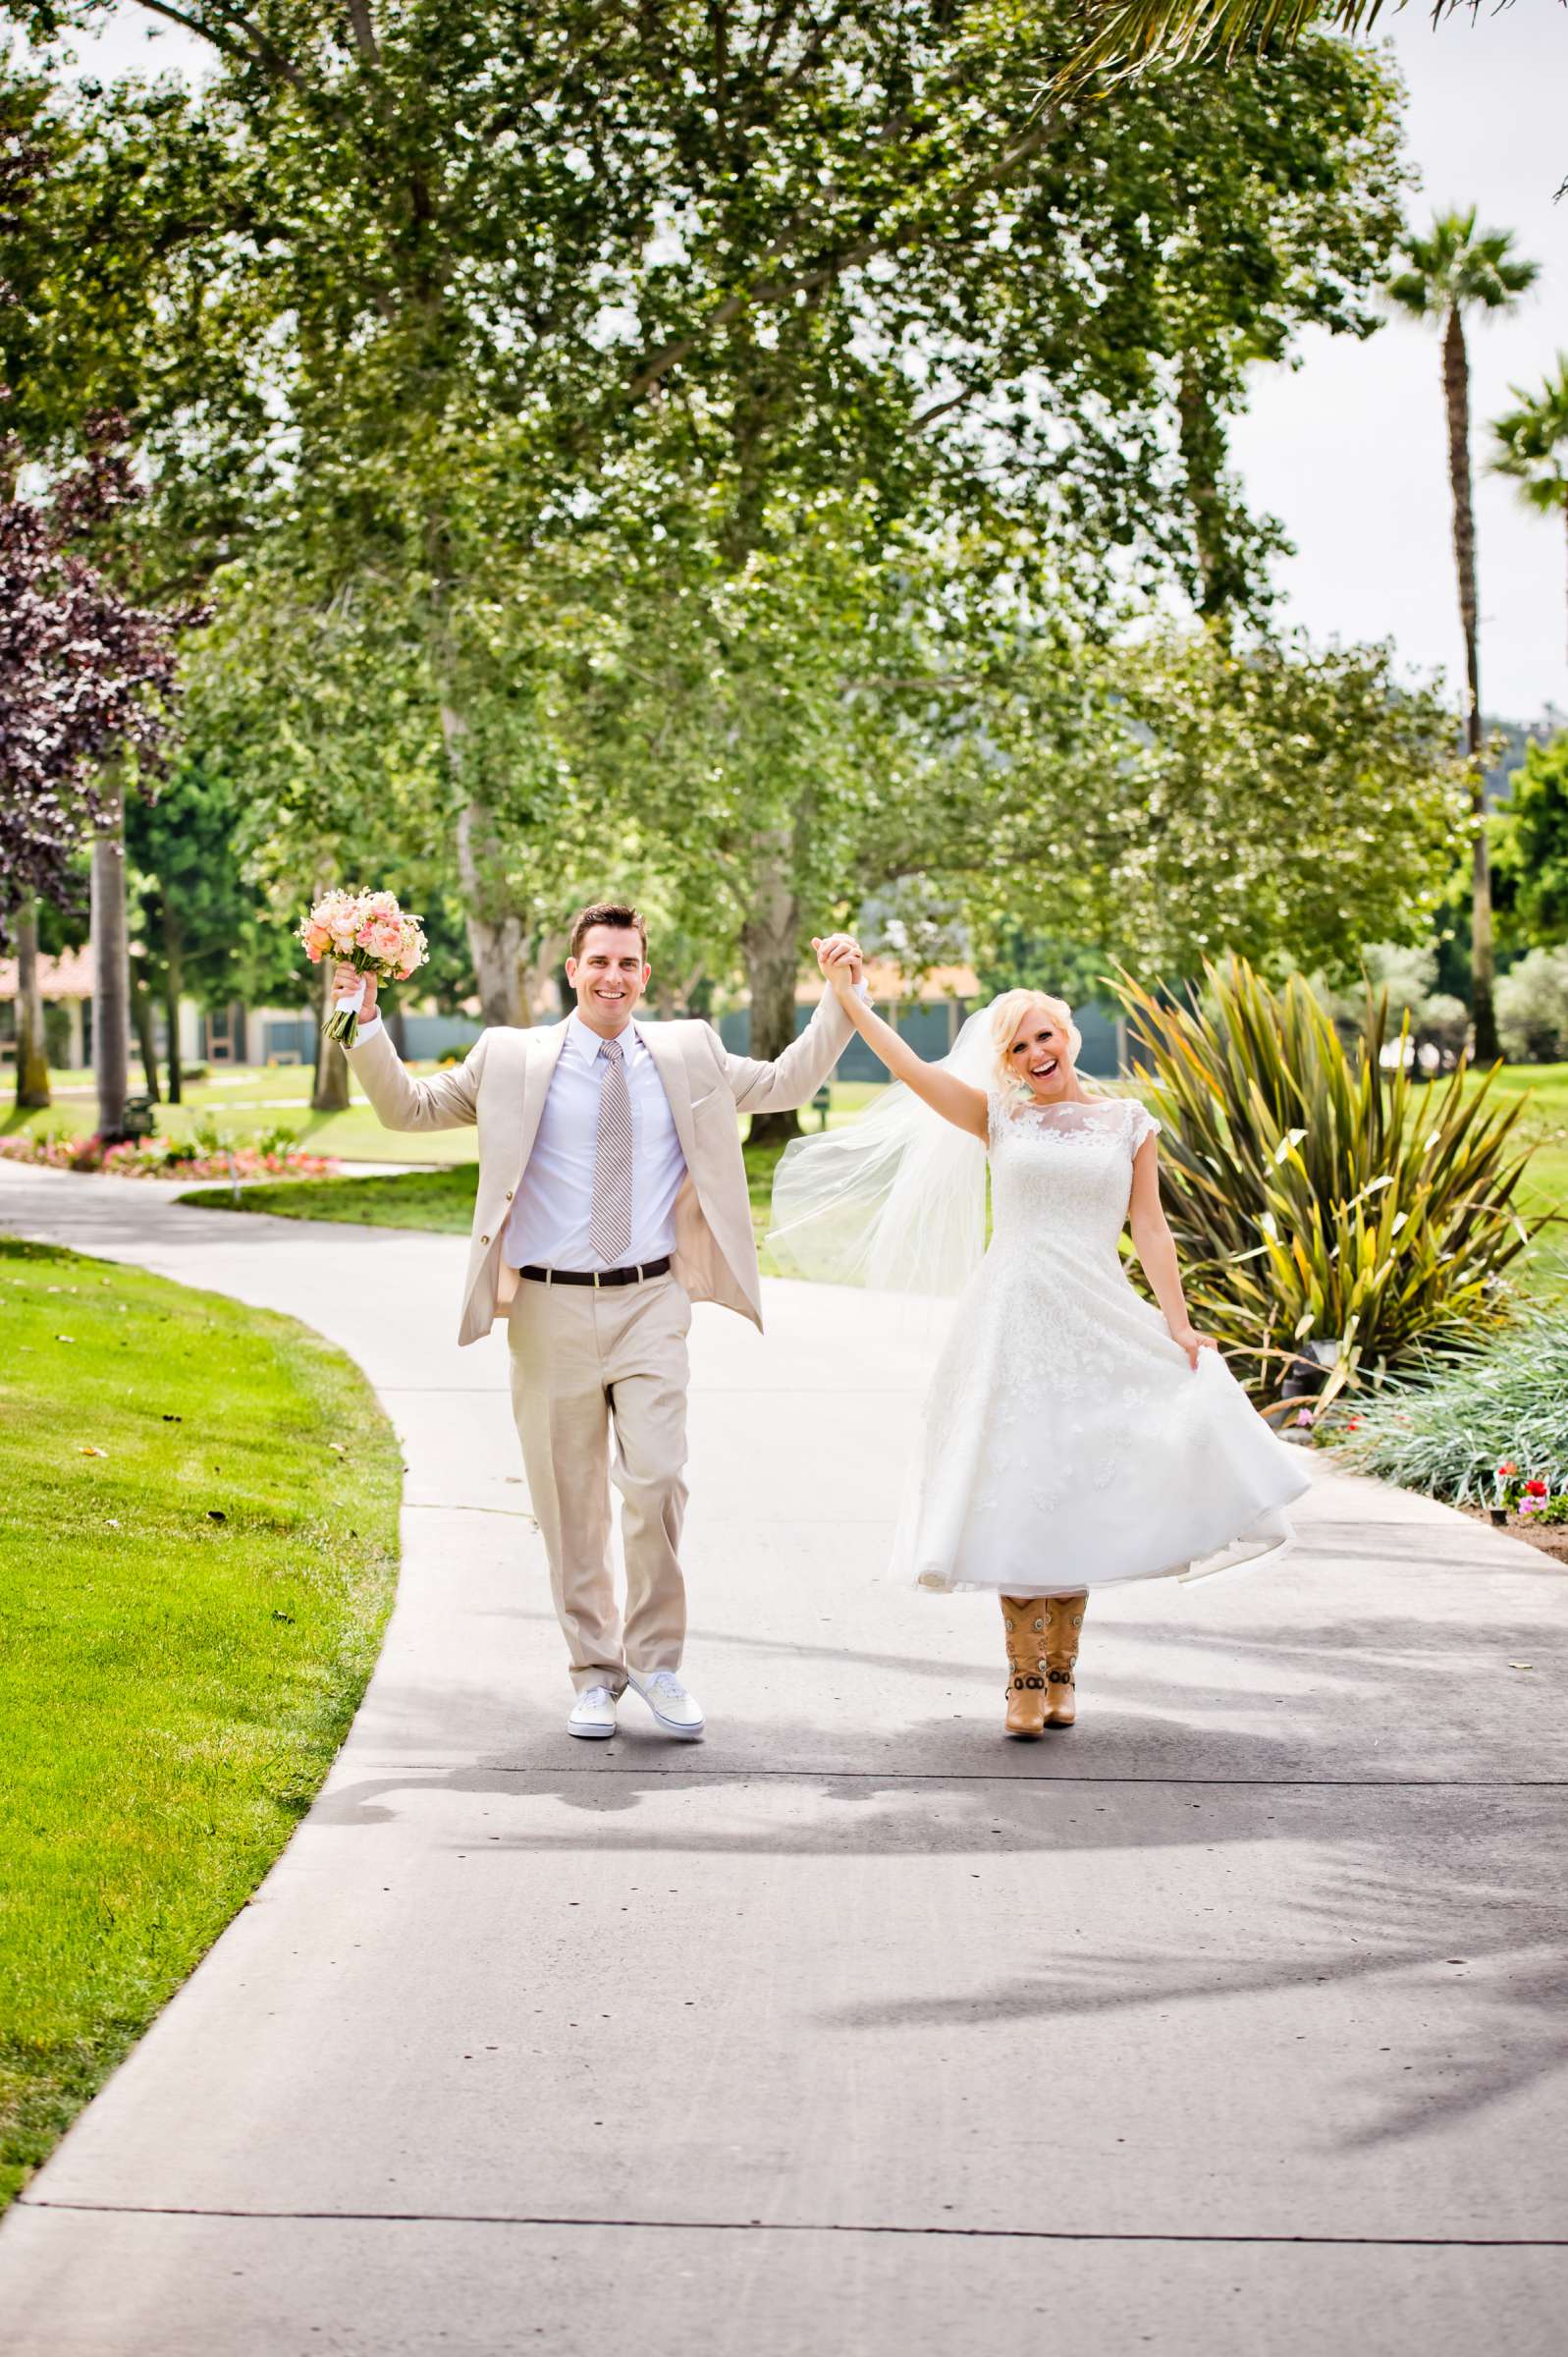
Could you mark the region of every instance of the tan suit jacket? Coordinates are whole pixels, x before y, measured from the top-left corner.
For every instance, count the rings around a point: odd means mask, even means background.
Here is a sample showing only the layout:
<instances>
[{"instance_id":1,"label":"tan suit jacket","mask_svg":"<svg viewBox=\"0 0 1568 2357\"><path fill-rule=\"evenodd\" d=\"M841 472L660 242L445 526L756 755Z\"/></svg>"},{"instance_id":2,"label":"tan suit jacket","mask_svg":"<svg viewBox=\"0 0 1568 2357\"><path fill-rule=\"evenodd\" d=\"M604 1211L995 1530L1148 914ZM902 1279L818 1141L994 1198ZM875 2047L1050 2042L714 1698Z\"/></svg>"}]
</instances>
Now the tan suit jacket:
<instances>
[{"instance_id":1,"label":"tan suit jacket","mask_svg":"<svg viewBox=\"0 0 1568 2357\"><path fill-rule=\"evenodd\" d=\"M761 1325L760 1277L736 1115L799 1107L826 1081L851 1034L849 1021L832 994L825 995L806 1030L773 1063L730 1054L706 1021L635 1019L658 1068L688 1170L676 1203L675 1271L691 1298L719 1301ZM417 1078L402 1065L384 1026L350 1051L353 1070L384 1126L410 1132L478 1124L479 1176L459 1340L463 1344L480 1339L509 1306L518 1281L502 1259L503 1233L514 1197L524 1180L547 1093L568 1030L566 1021L541 1028L493 1027L483 1032L460 1068Z\"/></svg>"}]
</instances>

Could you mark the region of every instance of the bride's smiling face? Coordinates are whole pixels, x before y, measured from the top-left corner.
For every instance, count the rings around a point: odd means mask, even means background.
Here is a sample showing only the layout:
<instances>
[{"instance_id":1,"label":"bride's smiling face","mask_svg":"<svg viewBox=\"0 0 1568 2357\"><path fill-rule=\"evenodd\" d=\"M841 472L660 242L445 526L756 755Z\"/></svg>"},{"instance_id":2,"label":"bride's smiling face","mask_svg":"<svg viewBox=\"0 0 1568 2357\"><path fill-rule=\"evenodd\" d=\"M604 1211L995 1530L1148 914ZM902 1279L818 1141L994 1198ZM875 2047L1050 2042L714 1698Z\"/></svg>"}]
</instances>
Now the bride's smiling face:
<instances>
[{"instance_id":1,"label":"bride's smiling face","mask_svg":"<svg viewBox=\"0 0 1568 2357\"><path fill-rule=\"evenodd\" d=\"M1042 1004L1028 1009L1010 1044L1008 1066L1016 1079L1041 1101L1051 1101L1078 1094L1078 1084L1069 1042L1062 1027Z\"/></svg>"}]
</instances>

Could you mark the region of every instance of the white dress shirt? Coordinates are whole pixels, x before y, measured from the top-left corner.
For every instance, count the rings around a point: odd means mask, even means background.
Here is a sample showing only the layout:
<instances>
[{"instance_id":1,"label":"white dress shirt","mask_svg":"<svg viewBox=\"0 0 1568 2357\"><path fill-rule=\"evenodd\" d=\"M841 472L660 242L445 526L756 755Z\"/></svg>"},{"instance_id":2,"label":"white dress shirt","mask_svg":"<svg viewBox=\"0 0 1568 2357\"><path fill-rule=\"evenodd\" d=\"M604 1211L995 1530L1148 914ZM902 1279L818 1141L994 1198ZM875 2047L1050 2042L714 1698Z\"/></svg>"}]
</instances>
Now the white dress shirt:
<instances>
[{"instance_id":1,"label":"white dress shirt","mask_svg":"<svg viewBox=\"0 0 1568 2357\"><path fill-rule=\"evenodd\" d=\"M588 1237L602 1089L609 1063L599 1055L601 1040L575 1010L568 1019L566 1040L552 1075L533 1147L503 1234L503 1256L511 1267L536 1266L587 1272L613 1265L595 1252ZM676 1246L675 1208L687 1169L655 1060L633 1021L620 1034L630 1098L633 1130L631 1230L628 1244L618 1265L640 1264L671 1254Z\"/></svg>"}]
</instances>

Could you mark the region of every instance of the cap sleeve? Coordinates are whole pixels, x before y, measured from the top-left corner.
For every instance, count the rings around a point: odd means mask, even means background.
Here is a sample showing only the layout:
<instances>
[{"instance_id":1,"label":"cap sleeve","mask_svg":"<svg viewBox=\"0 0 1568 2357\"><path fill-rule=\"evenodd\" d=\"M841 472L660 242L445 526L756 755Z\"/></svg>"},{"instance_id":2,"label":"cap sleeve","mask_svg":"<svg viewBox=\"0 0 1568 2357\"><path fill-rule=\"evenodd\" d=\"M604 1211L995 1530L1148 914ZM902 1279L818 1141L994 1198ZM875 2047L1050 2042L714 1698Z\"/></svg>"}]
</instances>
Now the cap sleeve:
<instances>
[{"instance_id":1,"label":"cap sleeve","mask_svg":"<svg viewBox=\"0 0 1568 2357\"><path fill-rule=\"evenodd\" d=\"M1148 1138L1159 1134L1162 1125L1142 1103L1135 1099L1123 1100L1129 1105L1128 1124L1128 1139L1129 1153L1134 1156Z\"/></svg>"}]
</instances>

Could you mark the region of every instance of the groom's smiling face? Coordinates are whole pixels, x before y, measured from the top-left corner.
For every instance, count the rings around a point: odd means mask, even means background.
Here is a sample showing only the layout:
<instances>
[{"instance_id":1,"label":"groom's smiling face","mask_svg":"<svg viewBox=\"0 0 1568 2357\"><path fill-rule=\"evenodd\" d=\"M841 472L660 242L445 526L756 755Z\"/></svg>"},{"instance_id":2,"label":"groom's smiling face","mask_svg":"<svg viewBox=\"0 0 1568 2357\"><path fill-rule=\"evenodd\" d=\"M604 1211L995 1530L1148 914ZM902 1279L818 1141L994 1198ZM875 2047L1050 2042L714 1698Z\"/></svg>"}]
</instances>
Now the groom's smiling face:
<instances>
[{"instance_id":1,"label":"groom's smiling face","mask_svg":"<svg viewBox=\"0 0 1568 2357\"><path fill-rule=\"evenodd\" d=\"M603 1036L612 1037L627 1025L645 987L652 968L645 962L641 938L635 929L594 925L584 934L577 957L567 959L566 973L576 995L579 1012L584 1021Z\"/></svg>"}]
</instances>

